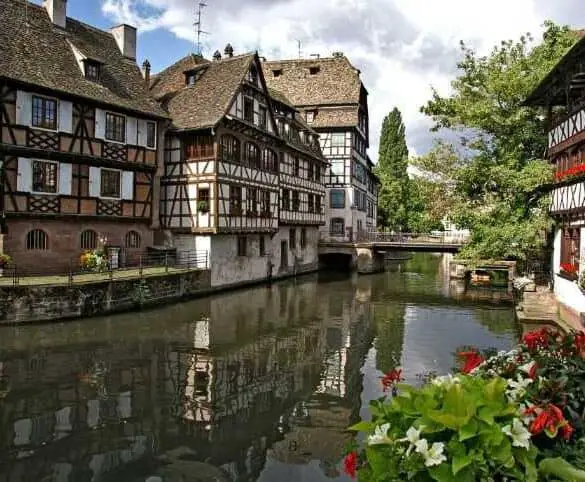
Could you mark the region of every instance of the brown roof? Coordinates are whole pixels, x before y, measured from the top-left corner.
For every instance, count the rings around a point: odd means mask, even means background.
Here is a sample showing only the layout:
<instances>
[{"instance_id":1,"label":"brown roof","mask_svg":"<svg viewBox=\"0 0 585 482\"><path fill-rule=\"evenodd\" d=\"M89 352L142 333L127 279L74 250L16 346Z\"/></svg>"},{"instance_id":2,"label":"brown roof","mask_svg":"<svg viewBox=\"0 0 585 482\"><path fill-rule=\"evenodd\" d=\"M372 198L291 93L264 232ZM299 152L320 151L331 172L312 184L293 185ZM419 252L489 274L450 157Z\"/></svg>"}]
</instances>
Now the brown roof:
<instances>
[{"instance_id":1,"label":"brown roof","mask_svg":"<svg viewBox=\"0 0 585 482\"><path fill-rule=\"evenodd\" d=\"M359 124L358 110L358 106L346 106L348 107L328 108L317 109L314 121L310 124L312 128L329 127L352 127Z\"/></svg>"},{"instance_id":2,"label":"brown roof","mask_svg":"<svg viewBox=\"0 0 585 482\"><path fill-rule=\"evenodd\" d=\"M349 104L359 104L362 85L360 78L360 71L352 66L348 59L344 56L333 57L333 58L272 61L262 62L266 82L268 86L281 92L296 106L311 106ZM282 70L281 74L276 78L273 74L273 70ZM315 75L310 73L311 66L319 69Z\"/></svg>"},{"instance_id":3,"label":"brown roof","mask_svg":"<svg viewBox=\"0 0 585 482\"><path fill-rule=\"evenodd\" d=\"M157 75L156 79L151 86L151 90L156 97L162 100L172 118L174 127L178 129L195 129L211 127L215 126L227 112L237 91L257 54L245 54L212 62L190 55L180 60ZM192 86L185 86L185 72L193 69L202 70L201 75Z\"/></svg>"},{"instance_id":4,"label":"brown roof","mask_svg":"<svg viewBox=\"0 0 585 482\"><path fill-rule=\"evenodd\" d=\"M160 117L167 117L166 113L151 96L145 86L142 75L135 61L125 58L120 51L114 37L108 32L102 31L73 19L67 17L66 30L54 26L44 8L31 3L26 4L21 0L0 0L0 77L10 79L137 112ZM77 62L69 42L90 58L103 61L102 80L98 83L86 80Z\"/></svg>"}]
</instances>

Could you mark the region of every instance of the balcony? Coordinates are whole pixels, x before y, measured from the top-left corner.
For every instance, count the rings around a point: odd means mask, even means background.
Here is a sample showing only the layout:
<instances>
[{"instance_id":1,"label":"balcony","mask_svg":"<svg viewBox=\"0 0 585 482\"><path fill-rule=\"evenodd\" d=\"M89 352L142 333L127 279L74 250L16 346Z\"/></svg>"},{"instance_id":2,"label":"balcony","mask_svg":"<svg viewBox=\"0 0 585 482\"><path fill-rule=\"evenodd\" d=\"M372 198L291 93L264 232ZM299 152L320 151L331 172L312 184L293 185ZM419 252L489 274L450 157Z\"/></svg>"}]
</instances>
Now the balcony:
<instances>
[{"instance_id":1,"label":"balcony","mask_svg":"<svg viewBox=\"0 0 585 482\"><path fill-rule=\"evenodd\" d=\"M549 131L548 138L548 150L549 158L573 145L574 144L585 140L585 107L581 103L572 113L561 117L555 125L555 127Z\"/></svg>"}]
</instances>

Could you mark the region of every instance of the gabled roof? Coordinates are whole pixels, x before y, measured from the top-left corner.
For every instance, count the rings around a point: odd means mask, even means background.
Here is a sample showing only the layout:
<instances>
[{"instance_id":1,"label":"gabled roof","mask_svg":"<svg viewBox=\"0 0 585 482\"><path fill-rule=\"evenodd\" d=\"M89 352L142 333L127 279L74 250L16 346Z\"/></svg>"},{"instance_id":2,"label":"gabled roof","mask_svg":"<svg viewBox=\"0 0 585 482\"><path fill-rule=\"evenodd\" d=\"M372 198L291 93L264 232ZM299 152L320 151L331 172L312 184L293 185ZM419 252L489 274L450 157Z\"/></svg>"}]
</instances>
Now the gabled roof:
<instances>
[{"instance_id":1,"label":"gabled roof","mask_svg":"<svg viewBox=\"0 0 585 482\"><path fill-rule=\"evenodd\" d=\"M197 129L213 127L226 115L233 99L252 64L257 58L256 54L251 53L215 61L207 61L198 56L188 55L158 74L155 80L151 85L151 90L156 97L162 100L173 121L173 126L178 129ZM202 70L201 75L196 81L194 85L186 86L185 79L185 73L193 70L197 71Z\"/></svg>"},{"instance_id":2,"label":"gabled roof","mask_svg":"<svg viewBox=\"0 0 585 482\"><path fill-rule=\"evenodd\" d=\"M109 33L95 28L73 19L67 18L65 30L54 26L44 8L40 6L20 0L0 0L0 77L86 99L136 112L159 117L167 117L165 112L149 93L136 62L123 56L113 36ZM88 57L103 62L101 79L99 83L86 80L75 57L71 45Z\"/></svg>"},{"instance_id":3,"label":"gabled roof","mask_svg":"<svg viewBox=\"0 0 585 482\"><path fill-rule=\"evenodd\" d=\"M268 87L281 91L295 106L315 106L353 104L359 104L363 87L360 77L360 71L353 66L345 56L341 55L331 58L270 61L261 62ZM311 68L319 69L317 73L313 74L309 73ZM273 71L281 70L280 76L274 76Z\"/></svg>"},{"instance_id":4,"label":"gabled roof","mask_svg":"<svg viewBox=\"0 0 585 482\"><path fill-rule=\"evenodd\" d=\"M347 107L327 108L322 108L318 110L311 125L313 128L330 127L353 127L359 125L359 110L358 106L345 106Z\"/></svg>"}]
</instances>

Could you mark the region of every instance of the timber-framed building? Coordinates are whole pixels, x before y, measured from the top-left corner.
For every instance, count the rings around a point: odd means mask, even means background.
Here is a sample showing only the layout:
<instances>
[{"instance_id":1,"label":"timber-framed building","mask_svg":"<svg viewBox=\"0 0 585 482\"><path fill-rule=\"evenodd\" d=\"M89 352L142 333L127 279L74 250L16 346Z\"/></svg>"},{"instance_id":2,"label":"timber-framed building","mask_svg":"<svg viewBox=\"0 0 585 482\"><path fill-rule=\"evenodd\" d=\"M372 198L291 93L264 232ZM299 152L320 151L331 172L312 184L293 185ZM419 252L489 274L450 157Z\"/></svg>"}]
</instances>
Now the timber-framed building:
<instances>
[{"instance_id":1,"label":"timber-framed building","mask_svg":"<svg viewBox=\"0 0 585 482\"><path fill-rule=\"evenodd\" d=\"M585 283L584 279L585 231L585 38L581 38L533 91L525 102L526 105L546 108L549 130L548 134L547 155L554 168L555 187L552 193L550 212L556 221L552 265L552 273L555 293L560 305L560 315L578 329L585 325Z\"/></svg>"},{"instance_id":2,"label":"timber-framed building","mask_svg":"<svg viewBox=\"0 0 585 482\"><path fill-rule=\"evenodd\" d=\"M318 266L318 228L324 221L322 210L324 189L323 182L325 162L318 144L318 135L296 118L297 112L284 97L267 90L258 54L233 55L233 48L227 44L223 59L218 51L211 62L196 55L187 55L152 78L151 91L169 113L173 123L165 138L165 169L161 184L161 227L168 245L183 250L206 250L209 254L212 286L236 285L269 278L316 270Z\"/></svg>"},{"instance_id":3,"label":"timber-framed building","mask_svg":"<svg viewBox=\"0 0 585 482\"><path fill-rule=\"evenodd\" d=\"M125 262L153 243L153 230L158 228L159 193L157 174L160 147L167 115L150 94L143 76L136 63L136 29L124 24L105 32L66 16L67 0L45 0L43 7L21 0L1 0L0 7L0 187L0 251L10 255L18 268L44 274L69 268L83 251L105 245L111 251L113 263Z\"/></svg>"},{"instance_id":4,"label":"timber-framed building","mask_svg":"<svg viewBox=\"0 0 585 482\"><path fill-rule=\"evenodd\" d=\"M322 237L338 240L356 240L363 232L376 229L378 181L372 170L373 164L368 155L369 139L368 93L360 78L360 73L343 54L338 52L330 58L264 61L262 65L267 85L285 95L302 114L303 120L319 134L322 151L328 163L325 179L327 193L325 205L326 223L322 228Z\"/></svg>"}]
</instances>

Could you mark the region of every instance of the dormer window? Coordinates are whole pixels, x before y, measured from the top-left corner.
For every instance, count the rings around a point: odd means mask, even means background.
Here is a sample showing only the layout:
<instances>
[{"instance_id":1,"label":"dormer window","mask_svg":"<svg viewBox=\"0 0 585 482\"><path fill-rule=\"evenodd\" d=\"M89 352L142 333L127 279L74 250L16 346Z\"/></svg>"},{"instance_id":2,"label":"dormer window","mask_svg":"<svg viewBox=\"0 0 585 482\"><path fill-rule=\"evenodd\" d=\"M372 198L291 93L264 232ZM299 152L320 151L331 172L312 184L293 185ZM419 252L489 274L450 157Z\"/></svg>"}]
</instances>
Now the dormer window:
<instances>
[{"instance_id":1,"label":"dormer window","mask_svg":"<svg viewBox=\"0 0 585 482\"><path fill-rule=\"evenodd\" d=\"M94 61L87 59L84 61L85 67L85 79L95 82L99 82L101 78L101 66L99 62Z\"/></svg>"},{"instance_id":2,"label":"dormer window","mask_svg":"<svg viewBox=\"0 0 585 482\"><path fill-rule=\"evenodd\" d=\"M307 111L306 114L306 122L309 123L313 123L315 118L316 112L317 111Z\"/></svg>"},{"instance_id":3,"label":"dormer window","mask_svg":"<svg viewBox=\"0 0 585 482\"><path fill-rule=\"evenodd\" d=\"M191 86L195 84L196 76L194 73L189 73L191 74L186 74L186 85Z\"/></svg>"},{"instance_id":4,"label":"dormer window","mask_svg":"<svg viewBox=\"0 0 585 482\"><path fill-rule=\"evenodd\" d=\"M185 76L185 82L187 86L191 86L195 84L197 81L203 74L206 70L206 67L200 67L194 70L184 72Z\"/></svg>"},{"instance_id":5,"label":"dormer window","mask_svg":"<svg viewBox=\"0 0 585 482\"><path fill-rule=\"evenodd\" d=\"M314 66L309 68L309 72L311 75L315 75L319 73L320 71L320 67L316 66Z\"/></svg>"},{"instance_id":6,"label":"dormer window","mask_svg":"<svg viewBox=\"0 0 585 482\"><path fill-rule=\"evenodd\" d=\"M276 69L272 71L274 79L275 78L280 77L282 74L282 69Z\"/></svg>"},{"instance_id":7,"label":"dormer window","mask_svg":"<svg viewBox=\"0 0 585 482\"><path fill-rule=\"evenodd\" d=\"M250 70L250 74L249 79L252 84L256 86L258 85L258 71L255 66L251 66L253 67Z\"/></svg>"}]
</instances>

